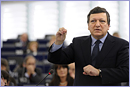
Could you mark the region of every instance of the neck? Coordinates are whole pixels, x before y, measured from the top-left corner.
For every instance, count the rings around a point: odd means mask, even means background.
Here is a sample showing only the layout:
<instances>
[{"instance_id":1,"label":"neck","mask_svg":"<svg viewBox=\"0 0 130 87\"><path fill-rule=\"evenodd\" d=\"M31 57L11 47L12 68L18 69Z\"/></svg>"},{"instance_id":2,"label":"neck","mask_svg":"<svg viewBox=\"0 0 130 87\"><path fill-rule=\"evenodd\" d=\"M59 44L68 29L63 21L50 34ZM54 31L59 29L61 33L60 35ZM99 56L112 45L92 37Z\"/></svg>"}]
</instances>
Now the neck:
<instances>
[{"instance_id":1,"label":"neck","mask_svg":"<svg viewBox=\"0 0 130 87\"><path fill-rule=\"evenodd\" d=\"M60 77L61 82L66 82L66 77Z\"/></svg>"},{"instance_id":2,"label":"neck","mask_svg":"<svg viewBox=\"0 0 130 87\"><path fill-rule=\"evenodd\" d=\"M106 31L106 34L104 34L100 36L96 36L91 34L94 38L98 40L101 39L106 36L107 33Z\"/></svg>"},{"instance_id":3,"label":"neck","mask_svg":"<svg viewBox=\"0 0 130 87\"><path fill-rule=\"evenodd\" d=\"M60 80L61 80L59 86L67 86L68 82L67 84L66 77L61 77Z\"/></svg>"}]
</instances>

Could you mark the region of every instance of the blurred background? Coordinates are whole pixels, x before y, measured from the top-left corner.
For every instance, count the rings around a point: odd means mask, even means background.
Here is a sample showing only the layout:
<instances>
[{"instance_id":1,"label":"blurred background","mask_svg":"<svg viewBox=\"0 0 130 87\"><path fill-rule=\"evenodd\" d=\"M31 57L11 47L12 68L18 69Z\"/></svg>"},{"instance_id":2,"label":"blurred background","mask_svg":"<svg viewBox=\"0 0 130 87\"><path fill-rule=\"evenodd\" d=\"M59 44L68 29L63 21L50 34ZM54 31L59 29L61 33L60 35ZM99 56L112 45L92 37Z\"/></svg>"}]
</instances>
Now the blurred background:
<instances>
[{"instance_id":1,"label":"blurred background","mask_svg":"<svg viewBox=\"0 0 130 87\"><path fill-rule=\"evenodd\" d=\"M18 85L22 85L24 84L20 84L18 72L17 73L16 67L21 66L19 65L24 63L23 62L26 56L31 54L35 59L36 57L36 67L40 68L42 71L42 77L45 77L52 66L53 64L49 63L47 60L47 50L48 48L54 41L55 36L54 36L60 27L65 27L67 30L67 36L66 38L64 47L65 47L71 43L73 38L79 36L89 35L90 33L88 29L87 22L87 15L91 9L95 7L95 6L99 6L105 8L110 14L110 27L109 32L112 36L116 31L119 35L121 39L122 38L128 41L129 41L129 1L1 1L1 56L2 58L7 60L9 68L9 69L12 73L9 74L14 78L15 78L17 86ZM21 39L23 34L24 34L27 41L24 45L23 47L22 44L24 43ZM48 77L44 84L49 83L52 78L53 77ZM24 67L22 64L22 68ZM36 45L31 45L34 44Z\"/></svg>"},{"instance_id":2,"label":"blurred background","mask_svg":"<svg viewBox=\"0 0 130 87\"><path fill-rule=\"evenodd\" d=\"M91 34L90 33L87 28L87 15L90 10L96 6L100 6L106 8L107 10L110 14L111 21L110 23L111 27L109 31L110 34L112 34L117 31L118 31L121 37L127 40L129 40L129 1L2 1L1 4L1 42L6 40L10 38L17 38L18 35L23 33L26 32L27 32L29 36L29 40L35 40L39 38L43 38L48 34L56 34L57 30L61 27L65 27L68 31L66 41L67 44L71 43L73 37L87 35Z\"/></svg>"}]
</instances>

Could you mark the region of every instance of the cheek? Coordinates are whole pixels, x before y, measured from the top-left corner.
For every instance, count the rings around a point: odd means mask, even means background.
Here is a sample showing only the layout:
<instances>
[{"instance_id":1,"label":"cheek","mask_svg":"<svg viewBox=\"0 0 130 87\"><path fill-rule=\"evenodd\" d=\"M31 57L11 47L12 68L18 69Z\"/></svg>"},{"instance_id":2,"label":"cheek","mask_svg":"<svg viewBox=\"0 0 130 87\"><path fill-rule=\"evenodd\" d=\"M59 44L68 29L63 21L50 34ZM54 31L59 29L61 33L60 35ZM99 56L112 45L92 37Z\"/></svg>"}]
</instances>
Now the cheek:
<instances>
[{"instance_id":1,"label":"cheek","mask_svg":"<svg viewBox=\"0 0 130 87\"><path fill-rule=\"evenodd\" d=\"M88 25L88 30L90 30L90 25Z\"/></svg>"},{"instance_id":2,"label":"cheek","mask_svg":"<svg viewBox=\"0 0 130 87\"><path fill-rule=\"evenodd\" d=\"M56 72L59 76L59 70L58 70Z\"/></svg>"},{"instance_id":3,"label":"cheek","mask_svg":"<svg viewBox=\"0 0 130 87\"><path fill-rule=\"evenodd\" d=\"M90 24L88 26L88 30L92 30L94 27L94 25Z\"/></svg>"},{"instance_id":4,"label":"cheek","mask_svg":"<svg viewBox=\"0 0 130 87\"><path fill-rule=\"evenodd\" d=\"M35 70L36 67L35 64L34 66L33 64Z\"/></svg>"}]
</instances>

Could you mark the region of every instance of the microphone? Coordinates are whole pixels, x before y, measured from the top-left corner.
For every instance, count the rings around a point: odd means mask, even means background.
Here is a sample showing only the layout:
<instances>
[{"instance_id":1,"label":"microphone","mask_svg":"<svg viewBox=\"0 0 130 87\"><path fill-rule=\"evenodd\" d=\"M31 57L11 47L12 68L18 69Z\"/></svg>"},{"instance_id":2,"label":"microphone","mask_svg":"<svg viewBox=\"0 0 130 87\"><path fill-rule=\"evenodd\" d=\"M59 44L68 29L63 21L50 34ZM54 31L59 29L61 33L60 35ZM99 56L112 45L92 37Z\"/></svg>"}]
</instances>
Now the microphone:
<instances>
[{"instance_id":1,"label":"microphone","mask_svg":"<svg viewBox=\"0 0 130 87\"><path fill-rule=\"evenodd\" d=\"M54 71L52 68L45 77L35 86L37 86L49 75L51 75Z\"/></svg>"}]
</instances>

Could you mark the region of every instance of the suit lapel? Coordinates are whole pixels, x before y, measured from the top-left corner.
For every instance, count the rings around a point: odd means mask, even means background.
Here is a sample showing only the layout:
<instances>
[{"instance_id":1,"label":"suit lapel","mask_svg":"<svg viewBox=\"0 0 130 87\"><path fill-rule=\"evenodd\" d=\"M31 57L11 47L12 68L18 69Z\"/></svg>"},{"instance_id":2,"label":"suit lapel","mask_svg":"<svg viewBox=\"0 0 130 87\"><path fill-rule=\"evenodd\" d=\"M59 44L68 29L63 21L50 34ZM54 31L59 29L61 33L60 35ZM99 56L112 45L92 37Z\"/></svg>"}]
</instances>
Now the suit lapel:
<instances>
[{"instance_id":1,"label":"suit lapel","mask_svg":"<svg viewBox=\"0 0 130 87\"><path fill-rule=\"evenodd\" d=\"M100 52L99 51L99 55L97 57L96 62L96 66L95 64L96 68L99 68L105 58L110 51L114 45L114 40L111 35L108 34L107 38L106 39Z\"/></svg>"},{"instance_id":2,"label":"suit lapel","mask_svg":"<svg viewBox=\"0 0 130 87\"><path fill-rule=\"evenodd\" d=\"M92 62L91 57L91 37L89 35L81 44L82 51L84 59L85 64L91 64L91 60Z\"/></svg>"}]
</instances>

